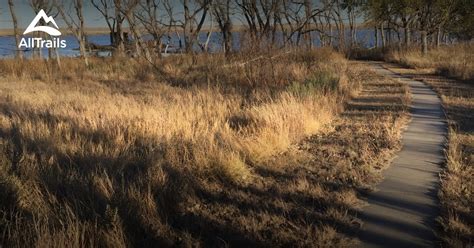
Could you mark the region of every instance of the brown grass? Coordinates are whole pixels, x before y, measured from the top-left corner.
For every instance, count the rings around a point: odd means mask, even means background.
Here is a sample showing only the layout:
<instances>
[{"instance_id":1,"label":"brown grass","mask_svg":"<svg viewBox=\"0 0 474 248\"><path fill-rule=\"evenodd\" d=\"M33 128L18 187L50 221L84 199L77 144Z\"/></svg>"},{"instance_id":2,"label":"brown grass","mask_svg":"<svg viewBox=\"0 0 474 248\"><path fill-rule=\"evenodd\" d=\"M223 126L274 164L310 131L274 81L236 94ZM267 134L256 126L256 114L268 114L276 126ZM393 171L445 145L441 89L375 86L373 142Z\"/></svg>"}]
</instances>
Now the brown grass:
<instances>
[{"instance_id":1,"label":"brown grass","mask_svg":"<svg viewBox=\"0 0 474 248\"><path fill-rule=\"evenodd\" d=\"M445 76L463 80L472 81L474 80L474 44L470 43L463 43L449 46L443 46L429 50L428 54L423 55L418 47L405 50L392 49L385 56L385 60L392 62L395 62L410 68L421 69L429 69L433 70L439 74Z\"/></svg>"},{"instance_id":2,"label":"brown grass","mask_svg":"<svg viewBox=\"0 0 474 248\"><path fill-rule=\"evenodd\" d=\"M179 56L159 61L156 68L143 62L106 59L93 60L88 69L74 59L63 59L61 69L54 68L53 62L0 60L0 210L0 244L10 247L157 246L295 245L308 246L347 245L353 230L352 211L359 188L366 188L376 182L380 171L397 146L403 108L406 91L401 85L387 83L386 88L397 87L395 100L401 109L386 109L378 104L368 109L348 106L348 118L336 119L346 99L356 94L366 69L350 69L343 58L327 49L292 53L273 60L265 59L243 66L222 66L252 57L248 55L236 56L229 62L219 55ZM374 76L369 82L381 81Z\"/></svg>"},{"instance_id":3,"label":"brown grass","mask_svg":"<svg viewBox=\"0 0 474 248\"><path fill-rule=\"evenodd\" d=\"M422 80L433 87L441 97L448 118L449 128L449 137L448 148L446 152L447 161L442 177L439 195L442 207L442 214L439 219L442 229L440 235L446 246L451 247L467 247L472 246L474 238L474 200L474 124L474 85L457 80L444 78L439 76L432 75L425 70L401 69L395 67L391 69L403 74L411 76L418 80Z\"/></svg>"}]
</instances>

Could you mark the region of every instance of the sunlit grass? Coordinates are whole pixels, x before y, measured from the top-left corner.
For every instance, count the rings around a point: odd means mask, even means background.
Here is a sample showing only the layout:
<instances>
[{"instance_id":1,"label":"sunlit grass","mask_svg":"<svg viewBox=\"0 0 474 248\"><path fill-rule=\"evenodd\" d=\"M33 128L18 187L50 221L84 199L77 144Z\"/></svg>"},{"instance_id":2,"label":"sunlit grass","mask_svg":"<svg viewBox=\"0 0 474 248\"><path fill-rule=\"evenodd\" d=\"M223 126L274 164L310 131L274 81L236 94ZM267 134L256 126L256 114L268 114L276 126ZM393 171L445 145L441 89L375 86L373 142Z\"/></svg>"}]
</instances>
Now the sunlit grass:
<instances>
[{"instance_id":1,"label":"sunlit grass","mask_svg":"<svg viewBox=\"0 0 474 248\"><path fill-rule=\"evenodd\" d=\"M99 245L119 247L127 245L131 242L146 243L140 236L141 232L152 233L156 239L171 239L178 234L170 230L167 221L178 210L189 205L195 188L203 180L214 180L243 185L251 184L254 177L253 166L267 161L273 156L286 151L294 143L327 127L342 109L342 103L358 87L347 80L347 67L345 59L329 50L303 51L273 60L262 60L256 65L225 67L226 59L215 55L191 57L181 56L158 61L155 67L145 62L108 59L92 59L89 69L75 59L63 59L60 69L53 62L0 60L0 72L4 78L0 81L0 159L1 201L0 224L5 245L17 246L39 244L46 246L80 246ZM303 94L288 89L299 82L303 83L322 73L330 76L318 79L319 86ZM236 62L246 57L233 57Z\"/></svg>"}]
</instances>

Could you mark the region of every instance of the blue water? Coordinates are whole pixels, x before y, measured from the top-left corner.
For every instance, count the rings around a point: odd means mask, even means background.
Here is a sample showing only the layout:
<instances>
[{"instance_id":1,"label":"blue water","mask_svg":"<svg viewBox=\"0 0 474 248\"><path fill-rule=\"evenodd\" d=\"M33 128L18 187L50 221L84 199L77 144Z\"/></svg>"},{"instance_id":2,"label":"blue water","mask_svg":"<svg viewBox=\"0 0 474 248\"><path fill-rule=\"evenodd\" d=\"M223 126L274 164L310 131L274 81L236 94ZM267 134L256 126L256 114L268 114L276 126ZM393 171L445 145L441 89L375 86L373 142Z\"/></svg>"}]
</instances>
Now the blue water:
<instances>
[{"instance_id":1,"label":"blue water","mask_svg":"<svg viewBox=\"0 0 474 248\"><path fill-rule=\"evenodd\" d=\"M15 41L13 36L2 36L0 39L0 58L14 57L16 49ZM67 47L63 49L58 49L60 56L74 57L79 55L78 49L79 45L75 37L71 35L65 35L60 38L67 41ZM358 30L357 35L358 40L364 47L374 47L374 38L373 30ZM215 32L211 35L208 48L210 52L218 52L222 50L222 42L221 33ZM110 38L108 34L102 34L98 35L87 35L89 42L99 45L110 45ZM170 49L170 51L174 50L180 47L180 41L177 34L173 34L168 37L163 38L162 41L164 44L168 44L174 49ZM239 50L241 41L245 37L241 33L235 32L233 35L233 46L234 50ZM207 37L207 33L201 32L198 37L198 42L201 44L205 44ZM320 42L317 33L312 33L314 46L320 46ZM277 34L275 39L277 44L281 44L283 39L281 34ZM25 54L27 57L31 56L32 50L24 50ZM45 47L42 51L43 56L47 56L48 52ZM195 44L194 50L199 51L201 50L199 46ZM144 36L145 41L151 39L151 36ZM348 40L349 36L348 32L346 39Z\"/></svg>"}]
</instances>

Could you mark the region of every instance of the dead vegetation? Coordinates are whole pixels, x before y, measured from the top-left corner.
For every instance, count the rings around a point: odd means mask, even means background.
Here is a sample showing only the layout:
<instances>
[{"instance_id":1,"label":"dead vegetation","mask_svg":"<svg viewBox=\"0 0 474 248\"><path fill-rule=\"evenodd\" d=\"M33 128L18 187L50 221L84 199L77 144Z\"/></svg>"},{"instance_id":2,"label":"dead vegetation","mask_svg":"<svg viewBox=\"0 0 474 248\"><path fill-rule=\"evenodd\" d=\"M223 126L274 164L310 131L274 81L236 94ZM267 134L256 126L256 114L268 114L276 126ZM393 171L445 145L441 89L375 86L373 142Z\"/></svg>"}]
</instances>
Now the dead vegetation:
<instances>
[{"instance_id":1,"label":"dead vegetation","mask_svg":"<svg viewBox=\"0 0 474 248\"><path fill-rule=\"evenodd\" d=\"M274 157L268 161L254 166L255 180L252 184L241 186L231 185L208 181L200 191L201 199L188 214L193 217L198 211L200 216L212 216L214 230L203 232L210 223L199 225L195 231L202 234L206 244L223 245L251 246L350 247L356 244L356 236L361 223L356 214L363 203L357 195L370 189L381 180L381 173L400 146L400 133L407 120L406 114L408 89L405 85L378 76L364 67L360 68L359 77L365 76L361 91L346 106L346 111L330 125L328 130L312 136L293 146L286 152ZM227 228L237 233L230 236ZM189 224L195 220L190 216Z\"/></svg>"},{"instance_id":2,"label":"dead vegetation","mask_svg":"<svg viewBox=\"0 0 474 248\"><path fill-rule=\"evenodd\" d=\"M423 55L421 51L417 47L406 49L388 49L382 56L385 61L397 63L408 68L417 69L422 69L444 76L465 81L472 83L474 79L474 44L470 43L462 43L454 45L448 46L443 46L429 50L427 54ZM378 54L380 57L380 50Z\"/></svg>"},{"instance_id":3,"label":"dead vegetation","mask_svg":"<svg viewBox=\"0 0 474 248\"><path fill-rule=\"evenodd\" d=\"M210 55L196 56L179 56L163 60L158 69L141 62L109 59L91 60L89 69L72 59L63 59L62 69L58 71L41 61L30 60L21 62L2 60L0 64L0 148L0 243L6 246L71 247L96 246L113 247L136 246L230 246L247 245L258 246L289 245L310 246L347 245L357 227L353 209L357 201L357 192L373 185L390 156L397 148L404 107L406 103L406 88L399 84L385 81L363 68L350 69L343 58L329 50L316 50L310 53L301 52L285 55L277 60L262 59L257 65L225 66L223 57ZM371 75L361 94L349 103L343 117L336 119L346 100L358 91L362 76ZM380 97L390 97L399 108L388 108L376 103ZM241 62L243 55L234 59Z\"/></svg>"},{"instance_id":4,"label":"dead vegetation","mask_svg":"<svg viewBox=\"0 0 474 248\"><path fill-rule=\"evenodd\" d=\"M439 193L442 206L442 214L439 219L442 229L440 235L446 246L453 247L468 247L474 243L474 208L474 196L474 120L474 86L469 83L454 79L450 79L432 74L432 70L401 69L394 66L390 69L399 73L413 77L415 79L424 81L435 89L441 97L447 116L449 125L449 140L446 155L447 161L443 172L441 176L441 187ZM472 67L469 73L473 72Z\"/></svg>"}]
</instances>

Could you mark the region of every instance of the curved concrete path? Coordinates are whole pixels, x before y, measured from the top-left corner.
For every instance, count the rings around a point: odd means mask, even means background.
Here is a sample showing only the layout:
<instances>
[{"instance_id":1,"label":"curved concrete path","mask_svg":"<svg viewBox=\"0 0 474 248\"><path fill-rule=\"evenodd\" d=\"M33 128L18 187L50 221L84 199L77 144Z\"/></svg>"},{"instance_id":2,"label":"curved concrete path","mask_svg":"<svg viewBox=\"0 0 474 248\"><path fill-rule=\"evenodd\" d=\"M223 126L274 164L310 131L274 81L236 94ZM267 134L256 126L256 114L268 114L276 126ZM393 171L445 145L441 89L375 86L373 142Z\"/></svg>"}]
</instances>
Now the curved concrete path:
<instances>
[{"instance_id":1,"label":"curved concrete path","mask_svg":"<svg viewBox=\"0 0 474 248\"><path fill-rule=\"evenodd\" d=\"M384 173L384 181L378 185L376 191L367 195L368 206L358 215L364 221L359 237L361 241L361 247L437 247L438 243L434 233L435 227L435 220L438 215L438 204L437 195L441 165L444 160L443 152L447 130L445 119L440 100L436 93L423 83L402 77L382 67L382 63L371 63L377 72L387 77L398 78L409 85L412 96L412 103L410 110L412 119L403 135L402 142L403 146L397 157L393 160L392 164Z\"/></svg>"}]
</instances>

